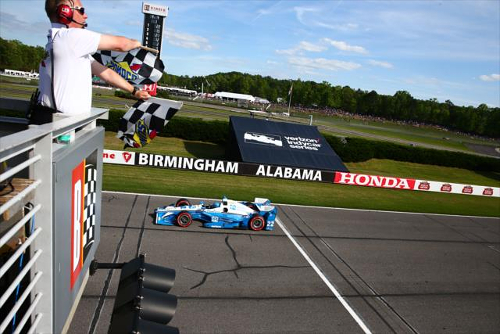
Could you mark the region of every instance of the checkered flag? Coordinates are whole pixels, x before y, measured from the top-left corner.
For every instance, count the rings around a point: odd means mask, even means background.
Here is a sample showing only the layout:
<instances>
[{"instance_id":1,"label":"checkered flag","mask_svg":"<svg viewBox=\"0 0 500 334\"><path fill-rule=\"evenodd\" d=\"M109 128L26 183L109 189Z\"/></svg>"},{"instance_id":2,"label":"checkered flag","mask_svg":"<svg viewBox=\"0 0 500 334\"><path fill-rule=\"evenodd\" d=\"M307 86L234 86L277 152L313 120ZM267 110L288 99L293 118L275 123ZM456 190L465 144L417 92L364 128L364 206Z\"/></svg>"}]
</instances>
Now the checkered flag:
<instances>
[{"instance_id":1,"label":"checkered flag","mask_svg":"<svg viewBox=\"0 0 500 334\"><path fill-rule=\"evenodd\" d=\"M100 63L105 66L112 69L133 85L139 85L152 84L158 82L162 77L165 67L162 61L153 53L142 48L138 48L125 52L99 50L93 54L93 58Z\"/></svg>"},{"instance_id":2,"label":"checkered flag","mask_svg":"<svg viewBox=\"0 0 500 334\"><path fill-rule=\"evenodd\" d=\"M97 171L94 165L88 163L85 167L85 181L86 179L84 190L84 205L83 228L83 240L84 258L84 262L94 242L95 238L96 209L96 200L97 196L96 192L97 182Z\"/></svg>"},{"instance_id":3,"label":"checkered flag","mask_svg":"<svg viewBox=\"0 0 500 334\"><path fill-rule=\"evenodd\" d=\"M125 144L124 148L129 147L139 148L149 144L152 139L166 126L168 122L182 106L182 102L157 98L151 98L147 101L140 100L133 105L120 120L117 138L123 140Z\"/></svg>"}]
</instances>

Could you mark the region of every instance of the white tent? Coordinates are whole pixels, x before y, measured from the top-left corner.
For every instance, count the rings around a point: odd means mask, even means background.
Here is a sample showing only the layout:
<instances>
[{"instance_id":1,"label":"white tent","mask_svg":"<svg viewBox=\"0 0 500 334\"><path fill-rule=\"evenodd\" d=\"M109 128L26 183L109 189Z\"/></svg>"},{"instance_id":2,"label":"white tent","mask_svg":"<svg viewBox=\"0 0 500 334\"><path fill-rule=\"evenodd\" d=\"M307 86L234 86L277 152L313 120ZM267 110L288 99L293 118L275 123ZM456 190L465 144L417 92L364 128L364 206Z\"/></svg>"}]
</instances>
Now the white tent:
<instances>
[{"instance_id":1,"label":"white tent","mask_svg":"<svg viewBox=\"0 0 500 334\"><path fill-rule=\"evenodd\" d=\"M234 101L240 100L244 100L250 102L254 102L255 100L255 98L253 96L245 94L241 94L228 92L216 92L214 96L217 98L228 100L236 100Z\"/></svg>"}]
</instances>

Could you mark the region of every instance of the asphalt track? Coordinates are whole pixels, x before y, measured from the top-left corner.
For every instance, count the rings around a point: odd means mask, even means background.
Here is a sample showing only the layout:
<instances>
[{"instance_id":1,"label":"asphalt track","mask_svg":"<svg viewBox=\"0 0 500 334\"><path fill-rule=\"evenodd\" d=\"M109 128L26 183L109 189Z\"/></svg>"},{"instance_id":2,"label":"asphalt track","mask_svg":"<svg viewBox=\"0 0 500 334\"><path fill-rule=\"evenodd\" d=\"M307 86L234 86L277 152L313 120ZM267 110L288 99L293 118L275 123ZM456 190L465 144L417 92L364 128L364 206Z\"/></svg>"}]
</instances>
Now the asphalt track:
<instances>
[{"instance_id":1,"label":"asphalt track","mask_svg":"<svg viewBox=\"0 0 500 334\"><path fill-rule=\"evenodd\" d=\"M146 253L148 262L173 268L178 272L172 292L179 298L176 314L170 324L179 328L182 333L363 333L362 325L374 333L499 333L500 326L500 219L291 206L279 205L279 223L273 231L222 230L206 229L196 222L186 229L154 225L152 214L156 207L172 203L177 198L105 192L103 196L101 239L96 258L102 262L121 262L130 260L140 253ZM119 270L100 270L90 278L68 333L107 333L119 276Z\"/></svg>"}]
</instances>

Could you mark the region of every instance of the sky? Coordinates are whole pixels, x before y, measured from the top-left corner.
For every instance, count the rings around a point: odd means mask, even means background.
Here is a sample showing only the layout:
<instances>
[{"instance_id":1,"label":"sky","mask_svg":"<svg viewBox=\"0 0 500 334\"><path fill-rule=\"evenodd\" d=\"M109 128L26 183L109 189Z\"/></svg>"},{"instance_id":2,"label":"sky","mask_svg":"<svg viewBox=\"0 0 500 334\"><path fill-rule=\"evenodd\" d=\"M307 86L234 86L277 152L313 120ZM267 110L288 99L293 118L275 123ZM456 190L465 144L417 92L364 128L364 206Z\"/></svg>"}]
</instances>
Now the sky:
<instances>
[{"instance_id":1,"label":"sky","mask_svg":"<svg viewBox=\"0 0 500 334\"><path fill-rule=\"evenodd\" d=\"M233 71L284 79L322 82L390 95L400 90L408 91L413 97L424 100L435 99L441 102L450 100L457 105L477 105L484 103L491 107L500 107L500 0L440 0L414 1L410 0L388 1L343 0L321 1L248 1L244 0L212 1L167 1L151 0L147 3L170 7L165 23L161 57L168 73L177 75L200 76ZM102 33L120 35L141 40L143 26L142 1L102 0L81 0L88 16L88 29ZM15 39L29 45L45 45L49 23L44 10L44 1L0 0L0 38Z\"/></svg>"}]
</instances>

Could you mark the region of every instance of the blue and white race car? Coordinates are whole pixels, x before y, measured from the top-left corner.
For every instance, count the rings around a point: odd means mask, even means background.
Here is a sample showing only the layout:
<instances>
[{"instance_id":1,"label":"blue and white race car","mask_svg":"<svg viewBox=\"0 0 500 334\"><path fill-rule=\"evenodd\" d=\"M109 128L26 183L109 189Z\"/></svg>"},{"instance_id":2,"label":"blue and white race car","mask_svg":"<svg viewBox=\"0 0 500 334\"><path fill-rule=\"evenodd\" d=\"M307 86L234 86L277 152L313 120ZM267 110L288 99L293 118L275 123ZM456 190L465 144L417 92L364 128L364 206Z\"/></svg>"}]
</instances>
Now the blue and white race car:
<instances>
[{"instance_id":1,"label":"blue and white race car","mask_svg":"<svg viewBox=\"0 0 500 334\"><path fill-rule=\"evenodd\" d=\"M210 205L206 205L202 202L197 205L193 205L186 199L180 199L173 205L157 208L155 211L155 224L172 226L175 225L186 228L195 220L201 221L205 227L212 228L235 228L250 229L255 231L266 230L273 230L275 220L277 213L277 209L268 199L260 198L255 198L254 202L236 201L228 199L224 197L221 201L217 201Z\"/></svg>"}]
</instances>

